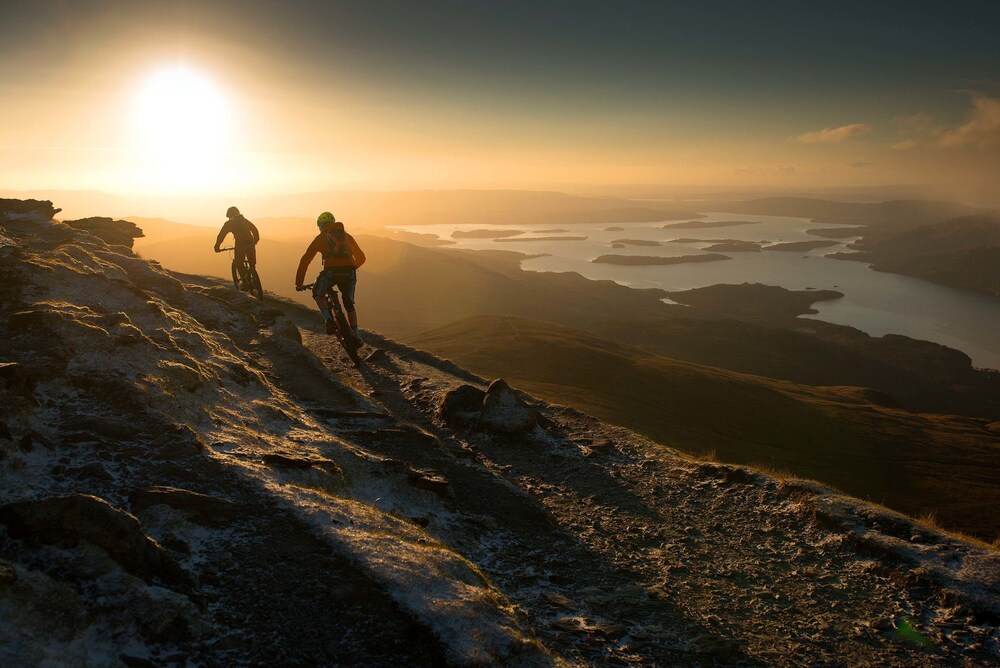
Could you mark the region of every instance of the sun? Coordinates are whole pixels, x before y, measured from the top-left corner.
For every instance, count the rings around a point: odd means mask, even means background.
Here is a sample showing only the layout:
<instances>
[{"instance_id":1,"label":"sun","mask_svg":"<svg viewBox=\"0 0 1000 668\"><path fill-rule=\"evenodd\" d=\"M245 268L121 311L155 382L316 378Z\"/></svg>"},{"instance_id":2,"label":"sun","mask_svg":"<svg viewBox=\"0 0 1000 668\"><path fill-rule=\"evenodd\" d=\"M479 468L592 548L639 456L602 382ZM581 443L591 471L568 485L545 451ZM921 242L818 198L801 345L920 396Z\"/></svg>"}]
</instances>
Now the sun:
<instances>
[{"instance_id":1,"label":"sun","mask_svg":"<svg viewBox=\"0 0 1000 668\"><path fill-rule=\"evenodd\" d=\"M221 88L208 77L197 70L186 66L174 66L155 71L146 77L136 91L131 109L132 142L139 160L137 177L147 186L156 189L202 189L218 183L224 171L224 155L230 145L236 121L229 101Z\"/></svg>"}]
</instances>

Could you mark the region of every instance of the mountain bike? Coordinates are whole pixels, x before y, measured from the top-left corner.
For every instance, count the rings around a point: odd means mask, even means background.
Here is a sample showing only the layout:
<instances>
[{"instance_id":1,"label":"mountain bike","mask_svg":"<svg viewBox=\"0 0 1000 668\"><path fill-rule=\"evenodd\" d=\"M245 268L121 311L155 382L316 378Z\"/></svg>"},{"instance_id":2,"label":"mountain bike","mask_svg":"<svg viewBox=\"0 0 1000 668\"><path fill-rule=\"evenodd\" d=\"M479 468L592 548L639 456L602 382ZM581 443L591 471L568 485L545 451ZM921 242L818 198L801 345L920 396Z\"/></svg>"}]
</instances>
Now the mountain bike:
<instances>
[{"instance_id":1,"label":"mountain bike","mask_svg":"<svg viewBox=\"0 0 1000 668\"><path fill-rule=\"evenodd\" d=\"M234 253L232 265L232 277L234 284L239 291L251 293L256 299L263 300L263 294L261 282L255 267L251 266L245 255L242 262L237 261ZM220 248L220 251L230 251L231 253L235 251L234 247Z\"/></svg>"},{"instance_id":2,"label":"mountain bike","mask_svg":"<svg viewBox=\"0 0 1000 668\"><path fill-rule=\"evenodd\" d=\"M334 318L335 330L334 334L356 367L361 361L357 351L359 346L340 302L339 294L331 287L324 296L327 305ZM296 290L304 291L312 288L315 283L309 283Z\"/></svg>"}]
</instances>

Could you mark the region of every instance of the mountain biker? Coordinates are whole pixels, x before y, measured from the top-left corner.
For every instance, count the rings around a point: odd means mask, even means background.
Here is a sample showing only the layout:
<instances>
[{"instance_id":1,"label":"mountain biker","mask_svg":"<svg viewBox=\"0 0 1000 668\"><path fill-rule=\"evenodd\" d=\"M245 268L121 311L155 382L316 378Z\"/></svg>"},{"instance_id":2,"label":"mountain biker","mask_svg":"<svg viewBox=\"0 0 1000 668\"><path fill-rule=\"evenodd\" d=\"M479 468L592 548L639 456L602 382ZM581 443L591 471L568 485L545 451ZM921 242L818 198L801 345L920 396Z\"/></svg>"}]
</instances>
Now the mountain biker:
<instances>
[{"instance_id":1,"label":"mountain biker","mask_svg":"<svg viewBox=\"0 0 1000 668\"><path fill-rule=\"evenodd\" d=\"M331 212L322 212L317 219L317 226L320 232L310 244L300 261L295 280L296 290L301 290L308 266L317 253L321 253L324 267L314 283L312 294L325 320L327 334L333 334L337 329L331 313L324 299L324 295L335 284L343 297L345 310L356 341L360 346L361 342L354 299L358 268L364 264L366 257L353 237L345 231L343 222L336 220Z\"/></svg>"},{"instance_id":2,"label":"mountain biker","mask_svg":"<svg viewBox=\"0 0 1000 668\"><path fill-rule=\"evenodd\" d=\"M255 268L256 260L255 246L259 241L259 232L255 225L241 214L237 207L232 206L226 211L227 219L219 233L214 248L215 253L221 252L221 245L227 234L232 233L234 240L235 262L242 263L245 257L251 268Z\"/></svg>"}]
</instances>

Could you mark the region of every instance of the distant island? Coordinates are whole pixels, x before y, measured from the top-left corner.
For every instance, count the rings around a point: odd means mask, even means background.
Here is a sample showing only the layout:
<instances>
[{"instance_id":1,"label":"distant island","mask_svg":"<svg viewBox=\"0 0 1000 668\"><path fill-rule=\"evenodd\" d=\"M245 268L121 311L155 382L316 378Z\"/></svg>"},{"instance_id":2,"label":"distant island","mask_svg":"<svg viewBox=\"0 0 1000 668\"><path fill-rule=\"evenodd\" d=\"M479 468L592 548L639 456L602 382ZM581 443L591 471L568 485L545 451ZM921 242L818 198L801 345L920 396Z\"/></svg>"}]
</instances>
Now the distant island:
<instances>
[{"instance_id":1,"label":"distant island","mask_svg":"<svg viewBox=\"0 0 1000 668\"><path fill-rule=\"evenodd\" d=\"M533 230L530 232L534 234L551 233L563 233L569 231L565 229L547 229L545 230Z\"/></svg>"},{"instance_id":2,"label":"distant island","mask_svg":"<svg viewBox=\"0 0 1000 668\"><path fill-rule=\"evenodd\" d=\"M845 296L841 292L829 290L792 291L781 287L758 284L743 283L738 285L730 284L719 284L706 287L668 293L671 300L682 304L709 309L730 317L742 317L767 320L779 317L796 317L803 314L814 314L818 312L812 306L814 302L839 299Z\"/></svg>"},{"instance_id":3,"label":"distant island","mask_svg":"<svg viewBox=\"0 0 1000 668\"><path fill-rule=\"evenodd\" d=\"M603 255L594 259L591 263L599 263L636 266L645 265L666 265L707 262L733 259L725 255L716 253L679 256L670 257L652 256Z\"/></svg>"},{"instance_id":4,"label":"distant island","mask_svg":"<svg viewBox=\"0 0 1000 668\"><path fill-rule=\"evenodd\" d=\"M585 236L561 236L559 237L535 237L513 238L495 238L494 242L530 241L576 241L589 239Z\"/></svg>"},{"instance_id":5,"label":"distant island","mask_svg":"<svg viewBox=\"0 0 1000 668\"><path fill-rule=\"evenodd\" d=\"M760 242L745 241L737 240L724 240L707 247L703 250L719 252L760 252L762 248Z\"/></svg>"},{"instance_id":6,"label":"distant island","mask_svg":"<svg viewBox=\"0 0 1000 668\"><path fill-rule=\"evenodd\" d=\"M624 231L624 228L620 227L616 227L614 226L612 227L608 227L603 229L603 231Z\"/></svg>"},{"instance_id":7,"label":"distant island","mask_svg":"<svg viewBox=\"0 0 1000 668\"><path fill-rule=\"evenodd\" d=\"M806 233L815 236L832 239L837 239L857 237L862 236L866 228L863 226L858 226L854 227L822 228L814 228L805 230Z\"/></svg>"},{"instance_id":8,"label":"distant island","mask_svg":"<svg viewBox=\"0 0 1000 668\"><path fill-rule=\"evenodd\" d=\"M789 252L796 252L807 251L825 247L838 245L839 242L833 241L824 241L818 240L814 241L791 242L774 244L768 246L764 246L762 250L770 251Z\"/></svg>"},{"instance_id":9,"label":"distant island","mask_svg":"<svg viewBox=\"0 0 1000 668\"><path fill-rule=\"evenodd\" d=\"M639 246L661 246L660 242L652 240L621 239L611 240L612 244L630 245Z\"/></svg>"},{"instance_id":10,"label":"distant island","mask_svg":"<svg viewBox=\"0 0 1000 668\"><path fill-rule=\"evenodd\" d=\"M661 229L697 229L736 226L741 225L750 225L761 224L760 221L705 221L691 220L686 222L665 224Z\"/></svg>"},{"instance_id":11,"label":"distant island","mask_svg":"<svg viewBox=\"0 0 1000 668\"><path fill-rule=\"evenodd\" d=\"M475 229L477 230L466 231L456 230L450 235L454 238L467 238L474 239L497 238L516 236L523 234L523 231L517 230L505 230Z\"/></svg>"}]
</instances>

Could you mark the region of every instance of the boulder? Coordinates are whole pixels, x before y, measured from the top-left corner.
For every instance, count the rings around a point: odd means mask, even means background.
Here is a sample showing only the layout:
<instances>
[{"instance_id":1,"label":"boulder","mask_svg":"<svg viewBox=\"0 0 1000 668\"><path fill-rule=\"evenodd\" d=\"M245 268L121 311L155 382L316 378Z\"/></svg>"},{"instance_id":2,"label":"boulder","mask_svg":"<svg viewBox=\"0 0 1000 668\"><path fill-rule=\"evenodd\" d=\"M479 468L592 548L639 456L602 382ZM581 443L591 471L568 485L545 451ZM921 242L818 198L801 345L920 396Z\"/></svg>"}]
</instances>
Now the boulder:
<instances>
[{"instance_id":1,"label":"boulder","mask_svg":"<svg viewBox=\"0 0 1000 668\"><path fill-rule=\"evenodd\" d=\"M102 499L91 495L73 494L72 495L11 503L0 507L0 523L5 524L9 535L32 544L49 544L71 549L83 540L101 548L125 570L148 581L158 578L165 583L176 585L186 583L187 577L164 549L143 532L136 517L112 506Z\"/></svg>"},{"instance_id":2,"label":"boulder","mask_svg":"<svg viewBox=\"0 0 1000 668\"><path fill-rule=\"evenodd\" d=\"M538 425L538 416L536 411L529 405L502 379L497 379L491 383L487 390L480 413L480 427L493 432L509 435L521 435L531 431Z\"/></svg>"},{"instance_id":3,"label":"boulder","mask_svg":"<svg viewBox=\"0 0 1000 668\"><path fill-rule=\"evenodd\" d=\"M473 426L478 422L482 406L486 395L484 391L470 385L461 385L445 394L439 405L438 412L442 419L449 425L461 427L468 427Z\"/></svg>"},{"instance_id":4,"label":"boulder","mask_svg":"<svg viewBox=\"0 0 1000 668\"><path fill-rule=\"evenodd\" d=\"M448 425L459 427L471 427L507 436L516 436L525 434L535 429L538 424L539 414L526 402L502 378L492 382L485 392L470 385L462 385L446 393L439 404L439 414Z\"/></svg>"}]
</instances>

